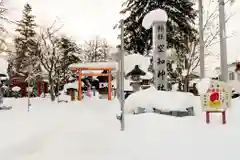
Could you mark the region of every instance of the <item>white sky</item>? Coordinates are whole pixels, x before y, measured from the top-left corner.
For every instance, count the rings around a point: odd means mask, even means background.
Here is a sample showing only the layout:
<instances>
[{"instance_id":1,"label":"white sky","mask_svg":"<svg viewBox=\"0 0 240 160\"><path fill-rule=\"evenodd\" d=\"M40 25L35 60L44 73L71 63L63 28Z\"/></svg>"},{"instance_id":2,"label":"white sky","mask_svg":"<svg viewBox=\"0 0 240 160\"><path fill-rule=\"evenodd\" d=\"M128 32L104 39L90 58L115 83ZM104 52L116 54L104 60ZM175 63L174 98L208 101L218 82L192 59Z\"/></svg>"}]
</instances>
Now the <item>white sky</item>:
<instances>
[{"instance_id":1,"label":"white sky","mask_svg":"<svg viewBox=\"0 0 240 160\"><path fill-rule=\"evenodd\" d=\"M66 35L71 36L76 40L80 42L90 39L94 38L94 36L98 35L101 37L106 38L111 45L115 46L119 42L117 39L117 31L113 31L113 26L119 21L120 17L119 12L121 8L121 5L124 0L60 0L5 0L5 5L9 10L7 16L12 20L20 20L22 15L21 13L24 5L27 1L31 4L33 8L33 13L37 16L36 20L38 24L45 26L50 25L58 16L60 20L59 23L64 23L64 26L61 32L65 33ZM240 2L236 2L233 7L227 10L235 13L234 17L228 22L227 27L227 33L236 32L235 36L228 40L227 44L228 54L228 61L230 62L235 61L240 51L240 37L239 33L240 27ZM219 61L215 58L208 58L206 64L212 68L219 65ZM213 47L212 52L219 53L220 44ZM14 31L14 27L10 30Z\"/></svg>"},{"instance_id":2,"label":"white sky","mask_svg":"<svg viewBox=\"0 0 240 160\"><path fill-rule=\"evenodd\" d=\"M119 21L120 17L119 12L121 8L121 0L5 0L5 6L9 9L8 13L8 17L12 20L20 20L22 15L21 14L24 5L27 1L32 6L33 10L33 14L36 15L36 20L39 25L47 26L52 24L55 19L59 18L59 25L63 22L64 26L61 31L65 33L66 35L71 36L78 41L80 41L94 38L97 35L104 38L107 38L110 44L114 44L114 45L118 42L116 38L117 32L113 30L113 26Z\"/></svg>"}]
</instances>

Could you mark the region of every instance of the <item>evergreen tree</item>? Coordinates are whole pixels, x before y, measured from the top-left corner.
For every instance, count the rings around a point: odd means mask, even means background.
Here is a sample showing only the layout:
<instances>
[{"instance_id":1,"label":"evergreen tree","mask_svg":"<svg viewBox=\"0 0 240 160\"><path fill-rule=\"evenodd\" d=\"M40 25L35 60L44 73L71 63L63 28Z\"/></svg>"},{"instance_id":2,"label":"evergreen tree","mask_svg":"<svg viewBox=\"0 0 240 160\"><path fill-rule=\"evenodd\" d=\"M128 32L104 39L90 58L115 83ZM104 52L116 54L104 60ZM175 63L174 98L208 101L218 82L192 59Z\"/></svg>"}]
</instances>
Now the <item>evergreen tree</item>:
<instances>
[{"instance_id":1,"label":"evergreen tree","mask_svg":"<svg viewBox=\"0 0 240 160\"><path fill-rule=\"evenodd\" d=\"M32 10L31 6L27 3L24 7L22 14L22 20L21 20L17 22L17 27L16 31L18 34L14 41L15 41L16 56L14 59L11 70L13 75L19 75L27 77L29 74L29 72L33 72L33 68L34 70L38 68L39 68L39 63L35 63L37 62L37 57L33 56L35 55L36 43L35 38L36 34L35 29L36 25L35 20L35 16L32 15ZM31 71L28 69L31 68Z\"/></svg>"},{"instance_id":2,"label":"evergreen tree","mask_svg":"<svg viewBox=\"0 0 240 160\"><path fill-rule=\"evenodd\" d=\"M149 12L155 9L160 8L166 11L168 15L167 28L167 36L168 48L184 48L181 41L183 36L188 35L193 38L197 38L195 36L197 31L194 27L194 21L197 15L197 11L193 8L195 4L190 0L180 0L182 1L174 0L127 0L123 4L123 9L120 13L124 15L129 15L124 20L124 38L125 48L128 52L133 51L136 53L144 54L144 52L150 50L152 47L152 29L146 31L142 26L142 21L145 15Z\"/></svg>"},{"instance_id":3,"label":"evergreen tree","mask_svg":"<svg viewBox=\"0 0 240 160\"><path fill-rule=\"evenodd\" d=\"M63 80L67 80L65 79L69 76L68 75L67 73L69 72L68 67L69 65L73 63L77 63L82 61L81 56L81 50L78 46L71 38L64 36L63 36L56 40L58 41L56 42L58 47L61 52L60 62L61 64L61 71Z\"/></svg>"}]
</instances>

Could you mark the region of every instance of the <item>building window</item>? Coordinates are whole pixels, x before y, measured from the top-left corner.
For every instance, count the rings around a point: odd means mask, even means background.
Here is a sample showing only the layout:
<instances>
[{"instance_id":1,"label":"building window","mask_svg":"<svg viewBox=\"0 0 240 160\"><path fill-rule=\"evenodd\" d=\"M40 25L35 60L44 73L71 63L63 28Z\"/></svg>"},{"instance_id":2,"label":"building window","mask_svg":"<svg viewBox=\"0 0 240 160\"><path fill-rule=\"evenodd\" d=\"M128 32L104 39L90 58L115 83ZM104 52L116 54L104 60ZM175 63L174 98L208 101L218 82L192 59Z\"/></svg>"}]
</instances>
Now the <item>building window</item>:
<instances>
[{"instance_id":1,"label":"building window","mask_svg":"<svg viewBox=\"0 0 240 160\"><path fill-rule=\"evenodd\" d=\"M229 80L234 80L235 78L234 72L230 72L232 73L229 73Z\"/></svg>"}]
</instances>

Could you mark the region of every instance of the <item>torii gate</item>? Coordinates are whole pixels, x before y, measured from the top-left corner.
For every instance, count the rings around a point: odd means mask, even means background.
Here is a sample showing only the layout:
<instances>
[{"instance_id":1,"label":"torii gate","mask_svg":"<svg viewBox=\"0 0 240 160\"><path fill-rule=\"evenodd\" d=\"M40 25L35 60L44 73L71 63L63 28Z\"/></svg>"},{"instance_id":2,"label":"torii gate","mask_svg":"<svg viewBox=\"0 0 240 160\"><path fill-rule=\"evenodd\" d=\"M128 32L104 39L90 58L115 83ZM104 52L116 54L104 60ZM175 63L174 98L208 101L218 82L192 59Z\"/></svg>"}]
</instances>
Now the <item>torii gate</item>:
<instances>
[{"instance_id":1,"label":"torii gate","mask_svg":"<svg viewBox=\"0 0 240 160\"><path fill-rule=\"evenodd\" d=\"M114 68L116 67L113 67L117 65L116 64L115 62L114 65L110 65L112 64L108 62L101 62L97 63L91 63L73 64L68 67L73 71L78 71L77 73L79 77L78 80L79 80L78 89L78 99L81 100L82 98L82 82L81 80L83 76L108 76L108 100L111 100L112 98L112 78L111 73ZM83 73L81 72L85 70L106 70L108 71L106 75L106 73Z\"/></svg>"}]
</instances>

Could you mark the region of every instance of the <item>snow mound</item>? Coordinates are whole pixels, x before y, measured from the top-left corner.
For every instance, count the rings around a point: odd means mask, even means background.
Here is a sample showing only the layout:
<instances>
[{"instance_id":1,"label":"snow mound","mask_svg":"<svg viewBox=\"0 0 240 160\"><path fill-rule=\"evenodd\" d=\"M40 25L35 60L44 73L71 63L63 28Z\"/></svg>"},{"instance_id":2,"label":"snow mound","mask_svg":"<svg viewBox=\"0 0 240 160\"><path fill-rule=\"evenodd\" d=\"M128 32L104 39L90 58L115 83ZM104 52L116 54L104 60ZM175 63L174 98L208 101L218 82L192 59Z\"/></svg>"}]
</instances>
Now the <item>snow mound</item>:
<instances>
[{"instance_id":1,"label":"snow mound","mask_svg":"<svg viewBox=\"0 0 240 160\"><path fill-rule=\"evenodd\" d=\"M18 92L22 89L18 86L14 86L12 89L12 91Z\"/></svg>"},{"instance_id":2,"label":"snow mound","mask_svg":"<svg viewBox=\"0 0 240 160\"><path fill-rule=\"evenodd\" d=\"M153 23L157 21L164 21L166 22L168 18L167 14L164 10L160 9L156 9L156 10L151 11L147 14L146 15L143 20L142 22L142 26L146 29L150 29Z\"/></svg>"},{"instance_id":3,"label":"snow mound","mask_svg":"<svg viewBox=\"0 0 240 160\"><path fill-rule=\"evenodd\" d=\"M146 75L140 77L143 79L152 79L153 77L153 73L149 72L146 72Z\"/></svg>"},{"instance_id":4,"label":"snow mound","mask_svg":"<svg viewBox=\"0 0 240 160\"><path fill-rule=\"evenodd\" d=\"M207 78L203 78L205 79L200 80L198 84L197 82L196 88L197 87L199 94L205 94L209 88L211 83L211 79Z\"/></svg>"},{"instance_id":5,"label":"snow mound","mask_svg":"<svg viewBox=\"0 0 240 160\"><path fill-rule=\"evenodd\" d=\"M154 88L156 87L151 87L148 89L139 91L130 95L125 101L125 110L127 113L131 113L139 107L151 110L152 108L156 108L161 110L168 111L173 110L186 111L186 107L187 108L195 105L192 103L191 99L195 97L191 93L177 92L171 92L159 91Z\"/></svg>"},{"instance_id":6,"label":"snow mound","mask_svg":"<svg viewBox=\"0 0 240 160\"><path fill-rule=\"evenodd\" d=\"M64 87L64 92L65 92L69 89L77 89L78 91L78 82L80 81L76 81L74 82L65 84ZM82 81L81 85L82 83L82 87L84 87L84 83Z\"/></svg>"}]
</instances>

